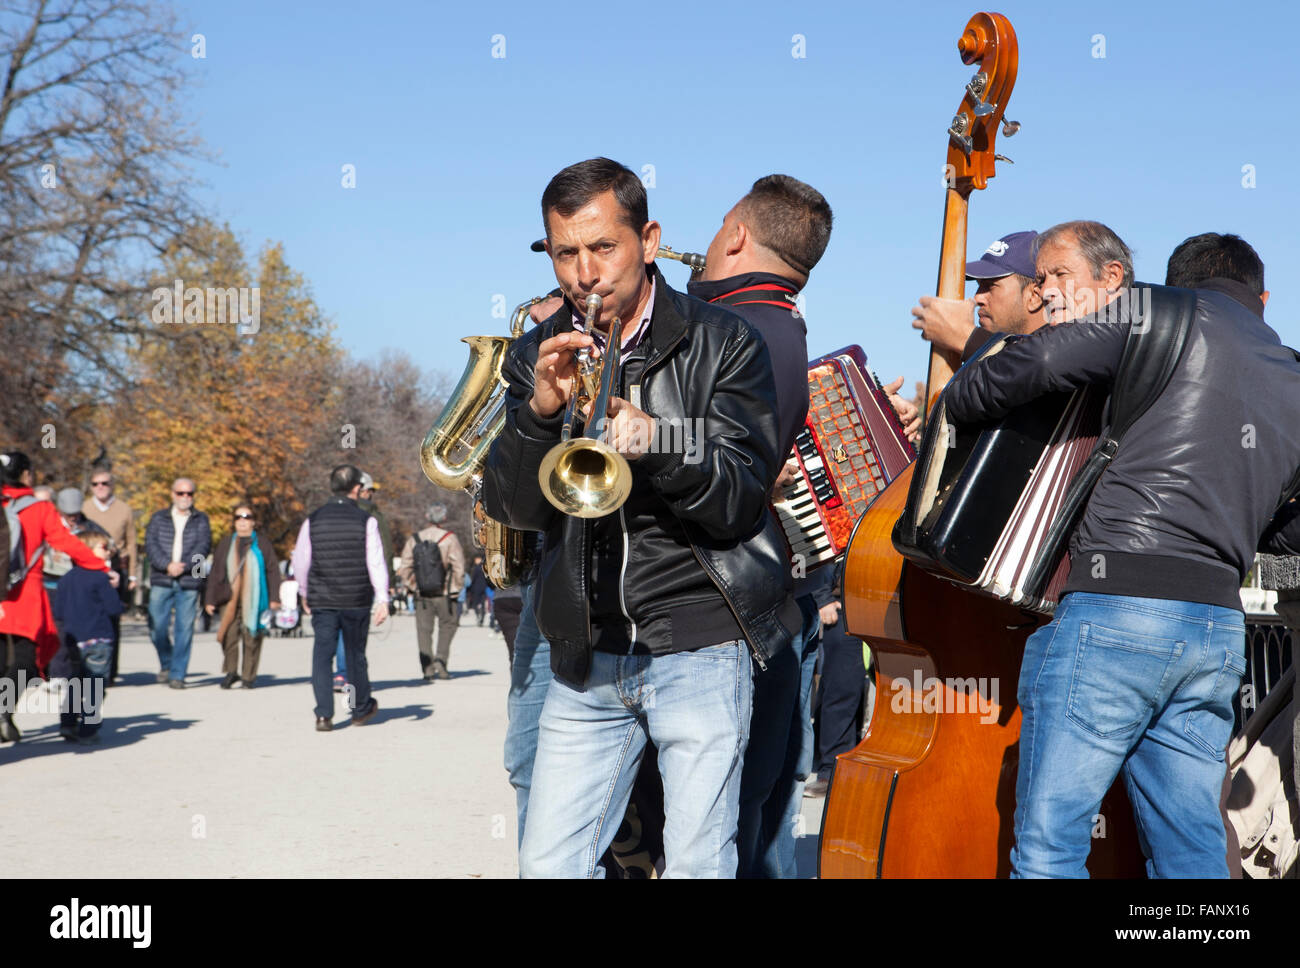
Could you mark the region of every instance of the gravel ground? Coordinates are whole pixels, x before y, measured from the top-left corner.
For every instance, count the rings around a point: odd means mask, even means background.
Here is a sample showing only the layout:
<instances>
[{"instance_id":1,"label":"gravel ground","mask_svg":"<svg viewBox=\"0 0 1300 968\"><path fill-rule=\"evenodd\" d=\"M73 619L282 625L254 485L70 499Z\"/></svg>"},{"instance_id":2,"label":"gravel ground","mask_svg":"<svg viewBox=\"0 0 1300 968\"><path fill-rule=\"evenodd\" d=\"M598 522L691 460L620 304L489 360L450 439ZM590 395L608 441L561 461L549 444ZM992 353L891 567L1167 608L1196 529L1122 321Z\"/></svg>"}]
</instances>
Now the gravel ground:
<instances>
[{"instance_id":1,"label":"gravel ground","mask_svg":"<svg viewBox=\"0 0 1300 968\"><path fill-rule=\"evenodd\" d=\"M508 666L503 638L470 622L461 628L452 646L452 680L426 684L419 677L413 617L400 614L371 633L367 654L380 712L365 726L348 725L343 694L336 695L335 731L315 733L310 677L311 637L266 639L256 689L219 689L221 656L213 633L196 632L187 690L174 690L153 681L158 661L143 624L125 624L119 685L108 692L101 745L70 745L59 736L56 709L17 712L22 742L0 747L0 769L6 802L40 818L40 837L30 850L10 853L6 875L36 877L516 877L515 797L502 765ZM800 872L812 876L822 801L804 800L805 837L799 844Z\"/></svg>"}]
</instances>

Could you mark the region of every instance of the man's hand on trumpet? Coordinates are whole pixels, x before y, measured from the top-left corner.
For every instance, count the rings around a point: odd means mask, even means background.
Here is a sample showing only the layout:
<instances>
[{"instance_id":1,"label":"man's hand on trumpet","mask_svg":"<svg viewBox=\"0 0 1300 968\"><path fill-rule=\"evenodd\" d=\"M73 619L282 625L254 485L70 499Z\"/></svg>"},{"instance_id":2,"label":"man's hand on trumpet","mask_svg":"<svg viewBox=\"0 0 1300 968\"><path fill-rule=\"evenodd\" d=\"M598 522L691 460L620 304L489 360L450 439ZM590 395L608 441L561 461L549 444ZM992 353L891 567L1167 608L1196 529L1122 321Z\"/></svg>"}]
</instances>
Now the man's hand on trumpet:
<instances>
[{"instance_id":1,"label":"man's hand on trumpet","mask_svg":"<svg viewBox=\"0 0 1300 968\"><path fill-rule=\"evenodd\" d=\"M577 382L577 365L576 351L584 347L590 347L594 359L598 354L591 337L577 331L570 331L552 337L540 343L534 373L534 387L530 403L531 410L539 417L544 419L552 417L564 409Z\"/></svg>"},{"instance_id":2,"label":"man's hand on trumpet","mask_svg":"<svg viewBox=\"0 0 1300 968\"><path fill-rule=\"evenodd\" d=\"M602 439L628 460L632 461L649 452L655 439L655 419L622 398L614 397L610 400L609 413L603 429Z\"/></svg>"}]
</instances>

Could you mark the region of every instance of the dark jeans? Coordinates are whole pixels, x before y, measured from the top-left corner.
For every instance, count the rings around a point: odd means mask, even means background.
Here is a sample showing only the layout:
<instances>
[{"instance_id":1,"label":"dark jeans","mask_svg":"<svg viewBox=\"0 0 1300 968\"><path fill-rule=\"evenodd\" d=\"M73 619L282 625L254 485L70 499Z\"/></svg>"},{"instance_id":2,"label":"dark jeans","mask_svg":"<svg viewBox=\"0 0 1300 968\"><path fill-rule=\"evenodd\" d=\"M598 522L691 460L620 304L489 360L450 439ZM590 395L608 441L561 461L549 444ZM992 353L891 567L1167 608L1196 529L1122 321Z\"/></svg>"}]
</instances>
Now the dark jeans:
<instances>
[{"instance_id":1,"label":"dark jeans","mask_svg":"<svg viewBox=\"0 0 1300 968\"><path fill-rule=\"evenodd\" d=\"M345 609L313 609L311 614L314 636L312 679L315 702L315 716L332 720L334 708L332 664L340 633L343 639L349 682L347 691L350 712L360 711L368 705L372 695L365 652L368 635L371 608L364 607Z\"/></svg>"},{"instance_id":2,"label":"dark jeans","mask_svg":"<svg viewBox=\"0 0 1300 968\"><path fill-rule=\"evenodd\" d=\"M790 646L768 660L766 671L753 667L753 706L749 741L743 765L738 840L738 878L781 878L787 863L793 864L793 828L786 829L786 812L793 796L802 737L801 670L803 657L810 647L815 650L815 636L819 623L818 608L810 595L797 598L803 622Z\"/></svg>"},{"instance_id":3,"label":"dark jeans","mask_svg":"<svg viewBox=\"0 0 1300 968\"><path fill-rule=\"evenodd\" d=\"M520 624L522 608L522 597L502 597L498 595L494 601L493 613L500 626L507 645L508 655L513 665L514 648L516 635Z\"/></svg>"},{"instance_id":4,"label":"dark jeans","mask_svg":"<svg viewBox=\"0 0 1300 968\"><path fill-rule=\"evenodd\" d=\"M102 719L102 709L100 701L114 650L112 643L99 639L83 651L74 640L64 634L62 646L49 663L48 671L51 679L66 679L69 684L63 698L60 715L60 725L78 727L82 736L98 733Z\"/></svg>"},{"instance_id":5,"label":"dark jeans","mask_svg":"<svg viewBox=\"0 0 1300 968\"><path fill-rule=\"evenodd\" d=\"M820 778L829 779L834 770L836 757L857 745L857 714L862 704L867 682L863 660L863 642L848 635L842 614L834 626L822 627L822 670L818 703L819 729L816 770Z\"/></svg>"},{"instance_id":6,"label":"dark jeans","mask_svg":"<svg viewBox=\"0 0 1300 968\"><path fill-rule=\"evenodd\" d=\"M772 795L785 761L800 684L799 656L802 650L802 642L793 647L785 648L768 660L766 671L753 664L753 705L749 741L743 763L738 831L738 878L778 877L779 873L767 870L764 861L772 836L764 828L764 806Z\"/></svg>"}]
</instances>

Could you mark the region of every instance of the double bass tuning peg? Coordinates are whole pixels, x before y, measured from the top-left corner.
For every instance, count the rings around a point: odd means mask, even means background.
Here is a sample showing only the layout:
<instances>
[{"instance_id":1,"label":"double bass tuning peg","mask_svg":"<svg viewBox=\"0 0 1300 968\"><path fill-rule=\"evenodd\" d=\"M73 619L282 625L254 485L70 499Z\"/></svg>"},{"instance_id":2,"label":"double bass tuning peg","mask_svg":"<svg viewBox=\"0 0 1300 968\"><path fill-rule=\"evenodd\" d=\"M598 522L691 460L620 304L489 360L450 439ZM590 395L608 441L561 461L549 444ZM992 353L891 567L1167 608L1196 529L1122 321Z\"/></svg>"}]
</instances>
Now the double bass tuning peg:
<instances>
[{"instance_id":1,"label":"double bass tuning peg","mask_svg":"<svg viewBox=\"0 0 1300 968\"><path fill-rule=\"evenodd\" d=\"M1021 126L1019 122L1002 118L1002 132L1004 136L1009 138L1014 135L1019 131Z\"/></svg>"}]
</instances>

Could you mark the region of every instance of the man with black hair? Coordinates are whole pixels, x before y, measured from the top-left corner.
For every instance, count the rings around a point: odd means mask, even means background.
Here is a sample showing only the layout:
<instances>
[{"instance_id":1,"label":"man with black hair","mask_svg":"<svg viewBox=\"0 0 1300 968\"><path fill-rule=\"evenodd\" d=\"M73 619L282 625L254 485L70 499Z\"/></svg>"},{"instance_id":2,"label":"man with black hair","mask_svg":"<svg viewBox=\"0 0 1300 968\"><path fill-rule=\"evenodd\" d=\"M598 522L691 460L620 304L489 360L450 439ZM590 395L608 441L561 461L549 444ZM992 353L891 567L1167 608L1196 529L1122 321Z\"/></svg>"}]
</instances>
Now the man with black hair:
<instances>
[{"instance_id":1,"label":"man with black hair","mask_svg":"<svg viewBox=\"0 0 1300 968\"><path fill-rule=\"evenodd\" d=\"M1168 259L1166 285L1223 292L1261 318L1270 293L1264 288L1264 263L1247 241L1233 234L1205 233L1183 240ZM1277 591L1276 612L1293 631L1300 628L1300 521L1294 501L1284 507L1262 539L1257 563L1262 587ZM1230 768L1227 785L1252 791L1247 798L1227 796L1225 806L1231 810L1230 819L1256 833L1259 821L1272 825L1289 825L1282 811L1272 811L1273 802L1257 788L1276 778L1273 752L1259 759L1269 766L1261 771L1253 756L1238 764L1238 770L1246 775L1235 780ZM1300 719L1295 716L1300 707L1300 677L1293 689L1291 715L1293 784L1300 789ZM1235 828L1230 822L1227 826L1229 870L1238 878L1243 864ZM1251 863L1259 863L1262 857L1280 867L1283 862L1277 851L1261 849L1267 838L1260 838ZM1293 823L1289 835L1296 837Z\"/></svg>"},{"instance_id":2,"label":"man with black hair","mask_svg":"<svg viewBox=\"0 0 1300 968\"><path fill-rule=\"evenodd\" d=\"M489 515L514 527L546 533L534 598L536 619L551 646L552 682L542 715L520 863L522 876L602 876L599 860L614 838L646 743L657 745L665 795L665 876L734 877L741 763L750 730L751 651L761 668L788 644L800 617L792 599L784 541L766 503L783 461L772 358L759 333L733 312L672 291L654 265L661 227L649 219L644 186L633 172L607 158L572 165L554 177L541 198L547 250L566 301L558 312L514 343L503 368L509 391L505 429L493 444L484 474L484 502ZM565 409L574 388L576 350L603 351L614 316L622 319L621 353L613 400L603 419L603 437L630 462L632 491L619 511L591 521L561 514L545 499L537 476L544 457L558 441ZM603 300L592 337L583 332L582 308L592 292Z\"/></svg>"},{"instance_id":3,"label":"man with black hair","mask_svg":"<svg viewBox=\"0 0 1300 968\"><path fill-rule=\"evenodd\" d=\"M731 307L761 334L770 354L776 381L778 429L782 456L790 454L797 433L803 428L809 405L807 327L795 301L829 243L833 218L832 209L818 190L786 174L772 174L756 180L748 193L727 212L707 251L705 270L688 284L688 293L711 304ZM741 785L738 836L738 875L743 878L795 876L794 824L801 800L799 782L809 771L810 750L803 750L805 726L811 715L811 693L819 620L832 621L833 596L827 584L803 576L794 580L794 594L803 619L789 650L780 650L762 670L755 663L753 709ZM792 481L798 471L792 466L778 479L778 489Z\"/></svg>"},{"instance_id":4,"label":"man with black hair","mask_svg":"<svg viewBox=\"0 0 1300 968\"><path fill-rule=\"evenodd\" d=\"M388 618L388 570L377 520L356 504L363 482L362 472L352 464L335 466L330 477L331 499L311 514L303 524L291 558L305 614L311 615L314 638L312 673L317 731L332 731L334 706L330 665L341 631L349 677L349 702L354 726L366 723L376 714L378 703L372 696L365 650L371 617L378 626Z\"/></svg>"},{"instance_id":5,"label":"man with black hair","mask_svg":"<svg viewBox=\"0 0 1300 968\"><path fill-rule=\"evenodd\" d=\"M1255 250L1240 237L1232 234L1205 233L1186 239L1175 248L1168 261L1165 285L1223 292L1262 318L1269 294L1264 287L1264 265Z\"/></svg>"},{"instance_id":6,"label":"man with black hair","mask_svg":"<svg viewBox=\"0 0 1300 968\"><path fill-rule=\"evenodd\" d=\"M1226 877L1224 829L1219 810L1225 750L1233 722L1232 702L1246 665L1239 587L1300 459L1300 427L1265 401L1300 399L1300 363L1263 321L1231 298L1203 287L1198 290L1186 345L1162 393L1125 433L1120 447L1092 490L1070 542L1071 571L1052 621L1029 637L1022 662L1018 698L1022 714L1012 870L1016 877L1083 877L1098 806L1117 775L1123 773L1152 877ZM1114 232L1098 222L1070 222L1048 229L1037 241L1038 282L1052 323L959 372L945 390L949 416L962 424L997 418L1047 392L1114 383L1132 327L1143 321L1130 291L1133 276L1130 250Z\"/></svg>"}]
</instances>

